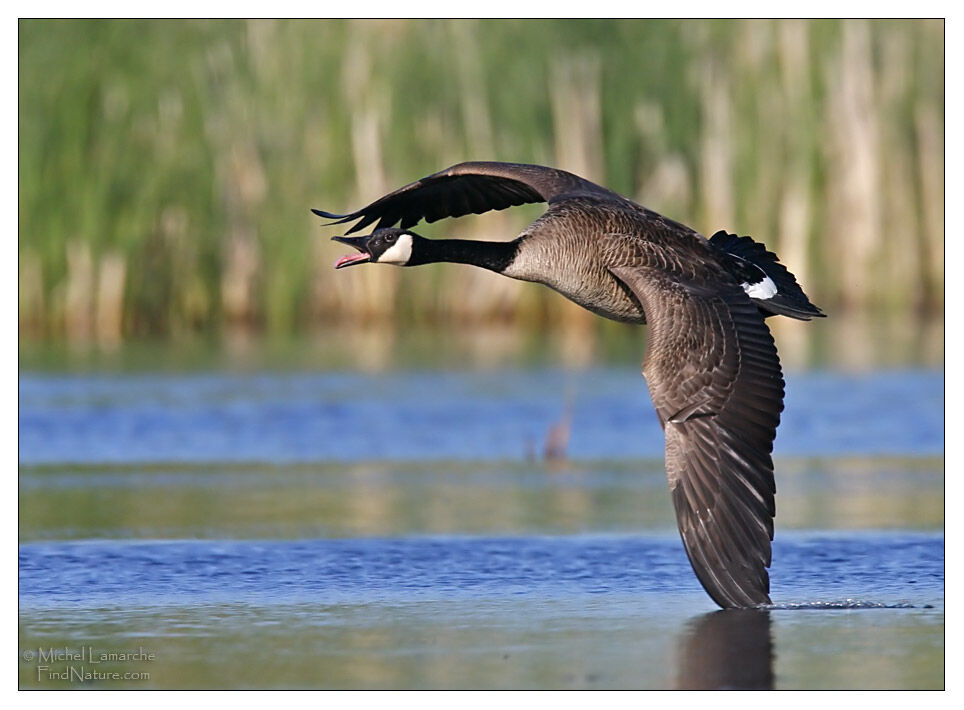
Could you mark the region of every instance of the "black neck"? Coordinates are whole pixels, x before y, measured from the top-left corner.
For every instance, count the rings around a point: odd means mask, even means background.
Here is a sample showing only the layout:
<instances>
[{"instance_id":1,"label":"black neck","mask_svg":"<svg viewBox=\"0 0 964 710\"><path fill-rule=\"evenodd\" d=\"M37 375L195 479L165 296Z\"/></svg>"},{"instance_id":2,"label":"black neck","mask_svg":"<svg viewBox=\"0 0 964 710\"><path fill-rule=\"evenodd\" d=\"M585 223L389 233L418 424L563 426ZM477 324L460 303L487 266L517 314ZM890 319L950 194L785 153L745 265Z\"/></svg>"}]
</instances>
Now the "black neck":
<instances>
[{"instance_id":1,"label":"black neck","mask_svg":"<svg viewBox=\"0 0 964 710\"><path fill-rule=\"evenodd\" d=\"M433 239L419 238L407 265L411 266L430 263L447 262L469 264L501 273L511 264L516 255L518 247L518 240L507 242L498 242L452 239Z\"/></svg>"}]
</instances>

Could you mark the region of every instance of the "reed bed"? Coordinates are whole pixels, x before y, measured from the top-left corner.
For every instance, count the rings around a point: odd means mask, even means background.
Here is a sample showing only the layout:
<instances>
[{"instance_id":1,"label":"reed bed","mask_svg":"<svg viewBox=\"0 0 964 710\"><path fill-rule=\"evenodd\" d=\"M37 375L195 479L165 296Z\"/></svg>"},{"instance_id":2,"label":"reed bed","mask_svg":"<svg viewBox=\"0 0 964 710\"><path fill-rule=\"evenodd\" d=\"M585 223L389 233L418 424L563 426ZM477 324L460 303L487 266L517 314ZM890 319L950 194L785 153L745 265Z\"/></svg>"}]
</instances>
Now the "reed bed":
<instances>
[{"instance_id":1,"label":"reed bed","mask_svg":"<svg viewBox=\"0 0 964 710\"><path fill-rule=\"evenodd\" d=\"M763 239L800 276L813 300L828 309L879 309L906 315L943 308L944 114L943 21L519 21L197 21L21 21L19 25L19 308L21 336L112 343L133 337L244 329L286 334L326 324L389 321L419 325L450 321L564 325L578 335L604 326L554 294L466 267L330 269L341 249L307 209L352 210L394 187L460 160L485 159L552 164L583 174L708 234L722 228ZM509 238L540 211L537 207L428 226L425 235Z\"/></svg>"}]
</instances>

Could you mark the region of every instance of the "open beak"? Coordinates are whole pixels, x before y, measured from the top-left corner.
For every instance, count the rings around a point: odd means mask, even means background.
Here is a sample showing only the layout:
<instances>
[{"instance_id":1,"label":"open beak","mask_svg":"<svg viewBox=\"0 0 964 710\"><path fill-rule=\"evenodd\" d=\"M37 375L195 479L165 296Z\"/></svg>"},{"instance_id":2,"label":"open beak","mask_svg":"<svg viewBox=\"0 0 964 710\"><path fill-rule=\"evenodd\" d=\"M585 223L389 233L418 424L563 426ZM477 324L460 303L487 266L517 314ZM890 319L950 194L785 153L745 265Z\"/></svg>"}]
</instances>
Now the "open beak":
<instances>
[{"instance_id":1,"label":"open beak","mask_svg":"<svg viewBox=\"0 0 964 710\"><path fill-rule=\"evenodd\" d=\"M357 264L369 262L371 259L371 255L367 249L368 236L351 237L343 236L334 236L332 240L349 245L356 249L360 253L346 255L339 258L334 264L334 268L338 269Z\"/></svg>"}]
</instances>

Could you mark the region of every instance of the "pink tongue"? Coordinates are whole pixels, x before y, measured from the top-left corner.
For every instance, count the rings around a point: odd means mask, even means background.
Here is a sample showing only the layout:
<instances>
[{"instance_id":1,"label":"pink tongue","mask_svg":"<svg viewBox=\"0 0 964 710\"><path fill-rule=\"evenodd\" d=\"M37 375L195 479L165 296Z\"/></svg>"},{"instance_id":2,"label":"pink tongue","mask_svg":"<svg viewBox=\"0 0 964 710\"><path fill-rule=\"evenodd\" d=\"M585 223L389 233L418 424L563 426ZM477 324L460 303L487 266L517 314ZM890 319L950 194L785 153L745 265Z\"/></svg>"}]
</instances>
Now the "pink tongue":
<instances>
[{"instance_id":1,"label":"pink tongue","mask_svg":"<svg viewBox=\"0 0 964 710\"><path fill-rule=\"evenodd\" d=\"M358 253L342 256L335 262L334 267L336 269L358 262L370 261L370 254Z\"/></svg>"}]
</instances>

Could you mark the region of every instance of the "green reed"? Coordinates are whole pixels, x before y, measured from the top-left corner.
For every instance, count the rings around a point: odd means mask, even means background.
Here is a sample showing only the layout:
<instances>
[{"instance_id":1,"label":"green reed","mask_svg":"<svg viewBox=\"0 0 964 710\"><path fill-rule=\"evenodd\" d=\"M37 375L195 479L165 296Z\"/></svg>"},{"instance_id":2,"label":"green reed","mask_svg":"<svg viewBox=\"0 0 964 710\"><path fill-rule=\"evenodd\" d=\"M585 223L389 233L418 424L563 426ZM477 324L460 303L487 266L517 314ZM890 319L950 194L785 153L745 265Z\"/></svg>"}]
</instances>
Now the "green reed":
<instances>
[{"instance_id":1,"label":"green reed","mask_svg":"<svg viewBox=\"0 0 964 710\"><path fill-rule=\"evenodd\" d=\"M461 267L426 267L415 273L371 267L335 273L330 264L341 251L308 207L347 211L417 177L462 160L487 159L551 164L577 171L709 235L721 227L764 240L798 274L814 301L830 309L880 307L899 314L943 307L944 26L942 21L442 21L137 21L21 21L19 25L19 310L22 336L115 341L127 337L247 327L285 333L319 324L399 319L415 325L457 319L533 324L563 322L579 330L598 326L555 294ZM426 227L426 235L510 237L540 210L524 209Z\"/></svg>"}]
</instances>

